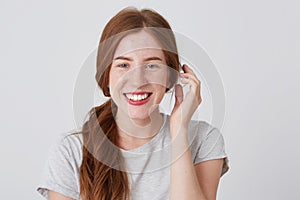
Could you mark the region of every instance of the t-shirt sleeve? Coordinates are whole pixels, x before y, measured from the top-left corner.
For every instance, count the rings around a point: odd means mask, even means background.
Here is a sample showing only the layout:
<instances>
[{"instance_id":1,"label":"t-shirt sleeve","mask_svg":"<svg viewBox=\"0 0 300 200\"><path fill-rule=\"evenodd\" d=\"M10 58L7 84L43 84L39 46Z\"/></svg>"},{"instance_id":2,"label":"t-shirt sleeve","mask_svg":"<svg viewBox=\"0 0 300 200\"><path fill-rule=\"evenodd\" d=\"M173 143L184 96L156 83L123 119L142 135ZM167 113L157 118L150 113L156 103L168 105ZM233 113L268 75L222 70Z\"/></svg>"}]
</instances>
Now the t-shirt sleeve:
<instances>
[{"instance_id":1,"label":"t-shirt sleeve","mask_svg":"<svg viewBox=\"0 0 300 200\"><path fill-rule=\"evenodd\" d=\"M79 192L78 181L76 178L76 164L73 155L71 151L70 142L64 137L52 146L49 151L47 160L44 167L42 174L41 181L37 188L38 192L47 199L49 199L49 190L51 190L73 199L79 199Z\"/></svg>"},{"instance_id":2,"label":"t-shirt sleeve","mask_svg":"<svg viewBox=\"0 0 300 200\"><path fill-rule=\"evenodd\" d=\"M220 129L210 126L210 130L202 137L201 136L200 146L199 146L195 156L194 163L194 164L198 164L198 163L210 160L224 158L224 162L223 164L221 176L223 176L229 169L229 160L227 155L225 151L225 145L223 136L219 130Z\"/></svg>"}]
</instances>

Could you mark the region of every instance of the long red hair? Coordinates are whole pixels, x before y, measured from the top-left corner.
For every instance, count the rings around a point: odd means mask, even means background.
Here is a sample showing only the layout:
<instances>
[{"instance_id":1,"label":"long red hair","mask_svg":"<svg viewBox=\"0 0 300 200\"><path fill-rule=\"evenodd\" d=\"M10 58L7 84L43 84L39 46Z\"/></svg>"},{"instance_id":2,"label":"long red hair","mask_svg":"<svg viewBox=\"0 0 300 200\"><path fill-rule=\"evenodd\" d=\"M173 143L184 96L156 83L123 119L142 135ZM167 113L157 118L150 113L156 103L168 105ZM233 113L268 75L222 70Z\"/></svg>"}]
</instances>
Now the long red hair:
<instances>
[{"instance_id":1,"label":"long red hair","mask_svg":"<svg viewBox=\"0 0 300 200\"><path fill-rule=\"evenodd\" d=\"M118 110L111 98L108 101L101 105L93 108L89 111L89 119L84 123L81 133L83 137L82 158L82 163L80 169L80 195L83 200L119 200L130 199L130 188L123 157L120 150L115 146L118 146L118 139L117 125L114 119L114 113ZM180 64L176 44L175 37L168 22L159 14L152 10L146 9L138 10L134 8L125 8L115 15L106 25L102 33L98 48L97 61L97 71L95 77L99 86L103 92L105 96L110 96L108 85L110 68L114 53L121 39L134 31L136 32L149 27L149 32L159 41L162 47L168 66L178 72ZM174 75L170 77L170 88L177 82L177 77L174 73L170 73Z\"/></svg>"}]
</instances>

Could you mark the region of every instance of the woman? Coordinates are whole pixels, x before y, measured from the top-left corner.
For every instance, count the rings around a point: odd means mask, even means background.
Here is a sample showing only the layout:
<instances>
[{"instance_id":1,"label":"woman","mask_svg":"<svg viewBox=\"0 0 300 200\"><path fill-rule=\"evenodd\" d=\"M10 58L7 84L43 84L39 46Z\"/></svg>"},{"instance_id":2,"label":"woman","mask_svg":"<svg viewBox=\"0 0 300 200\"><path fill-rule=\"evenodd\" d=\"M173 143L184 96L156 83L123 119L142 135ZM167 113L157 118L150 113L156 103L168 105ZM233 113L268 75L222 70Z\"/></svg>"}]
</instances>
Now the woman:
<instances>
[{"instance_id":1,"label":"woman","mask_svg":"<svg viewBox=\"0 0 300 200\"><path fill-rule=\"evenodd\" d=\"M186 65L181 66L184 73L180 73L180 64L174 35L168 23L162 16L155 12L147 9L139 10L132 8L126 8L113 17L104 28L98 48L96 81L106 97L110 97L108 101L103 104L92 109L89 113L89 119L83 126L82 130L78 133L68 135L53 148L46 165L43 183L38 187L38 191L44 196L52 200L56 199L63 200L78 199L89 200L100 199L104 200L109 199L119 200L124 199L166 199L211 200L216 199L218 185L221 176L228 171L228 160L224 148L224 142L221 133L215 128L203 121L197 121L191 120L192 115L201 102L200 89L200 82L192 70ZM175 104L171 114L167 115L160 112L158 107L164 96L171 88L175 88ZM176 84L179 75L182 84L188 84L191 89L184 97L181 84Z\"/></svg>"}]
</instances>

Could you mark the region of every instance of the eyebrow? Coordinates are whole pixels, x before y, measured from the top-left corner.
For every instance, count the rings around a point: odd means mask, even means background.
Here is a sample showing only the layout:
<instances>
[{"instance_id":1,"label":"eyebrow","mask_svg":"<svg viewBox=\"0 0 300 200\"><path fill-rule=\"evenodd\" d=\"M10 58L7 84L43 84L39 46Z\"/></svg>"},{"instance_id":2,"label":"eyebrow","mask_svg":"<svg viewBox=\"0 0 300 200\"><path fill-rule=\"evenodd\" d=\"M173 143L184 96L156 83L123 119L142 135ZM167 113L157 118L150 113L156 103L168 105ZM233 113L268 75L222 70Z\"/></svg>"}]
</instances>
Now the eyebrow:
<instances>
[{"instance_id":1,"label":"eyebrow","mask_svg":"<svg viewBox=\"0 0 300 200\"><path fill-rule=\"evenodd\" d=\"M121 59L122 60L133 61L133 59L129 57L121 56L117 56L119 57L114 58L114 60L118 60ZM144 59L144 61L158 60L161 61L163 60L159 57L153 56L155 57L149 57Z\"/></svg>"}]
</instances>

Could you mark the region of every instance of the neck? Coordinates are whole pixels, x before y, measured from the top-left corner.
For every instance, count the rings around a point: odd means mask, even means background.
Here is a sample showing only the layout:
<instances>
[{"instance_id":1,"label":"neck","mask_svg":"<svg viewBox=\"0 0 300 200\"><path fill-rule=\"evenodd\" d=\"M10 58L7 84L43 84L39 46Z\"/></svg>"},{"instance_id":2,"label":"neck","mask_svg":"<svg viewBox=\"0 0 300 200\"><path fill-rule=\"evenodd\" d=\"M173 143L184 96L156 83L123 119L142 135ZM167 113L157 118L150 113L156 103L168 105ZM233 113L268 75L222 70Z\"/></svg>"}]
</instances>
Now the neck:
<instances>
[{"instance_id":1,"label":"neck","mask_svg":"<svg viewBox=\"0 0 300 200\"><path fill-rule=\"evenodd\" d=\"M132 119L127 116L129 115L124 115L120 112L118 110L116 117L116 121L118 129L118 132L121 138L131 141L144 140L149 140L155 136L159 131L161 128L163 124L163 115L159 113L159 109L155 109L147 118L143 119Z\"/></svg>"}]
</instances>

